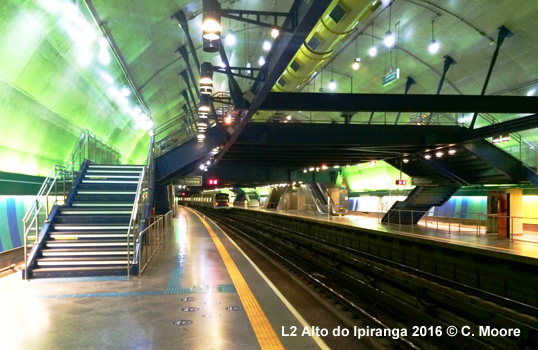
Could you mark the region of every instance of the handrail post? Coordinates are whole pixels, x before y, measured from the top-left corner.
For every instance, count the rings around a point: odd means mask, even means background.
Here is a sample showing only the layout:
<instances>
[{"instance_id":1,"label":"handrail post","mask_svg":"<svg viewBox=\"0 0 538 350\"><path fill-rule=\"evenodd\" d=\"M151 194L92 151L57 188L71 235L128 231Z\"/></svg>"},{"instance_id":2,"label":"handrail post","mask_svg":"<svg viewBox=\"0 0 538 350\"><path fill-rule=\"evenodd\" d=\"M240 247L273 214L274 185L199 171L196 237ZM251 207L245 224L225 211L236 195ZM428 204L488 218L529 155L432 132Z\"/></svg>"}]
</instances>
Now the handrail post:
<instances>
[{"instance_id":1,"label":"handrail post","mask_svg":"<svg viewBox=\"0 0 538 350\"><path fill-rule=\"evenodd\" d=\"M23 218L24 236L24 259L25 271L24 280L28 280L28 254L27 250L28 242L28 238L27 225L25 220Z\"/></svg>"}]
</instances>

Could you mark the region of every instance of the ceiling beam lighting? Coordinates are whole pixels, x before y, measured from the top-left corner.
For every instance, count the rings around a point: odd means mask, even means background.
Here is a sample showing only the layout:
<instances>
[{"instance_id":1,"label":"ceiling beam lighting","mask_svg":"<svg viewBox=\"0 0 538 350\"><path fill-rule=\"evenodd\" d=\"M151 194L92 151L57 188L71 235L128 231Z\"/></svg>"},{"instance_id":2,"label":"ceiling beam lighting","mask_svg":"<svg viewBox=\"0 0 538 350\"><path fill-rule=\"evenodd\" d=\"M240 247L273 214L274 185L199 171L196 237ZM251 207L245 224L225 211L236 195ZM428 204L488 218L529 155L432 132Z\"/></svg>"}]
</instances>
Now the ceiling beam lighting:
<instances>
[{"instance_id":1,"label":"ceiling beam lighting","mask_svg":"<svg viewBox=\"0 0 538 350\"><path fill-rule=\"evenodd\" d=\"M221 6L219 2L215 0L203 0L203 11L202 26L203 48L204 52L218 52L220 47L221 29L221 16L220 14Z\"/></svg>"},{"instance_id":2,"label":"ceiling beam lighting","mask_svg":"<svg viewBox=\"0 0 538 350\"><path fill-rule=\"evenodd\" d=\"M208 62L204 62L201 66L200 71L200 82L199 80L200 88L200 93L204 95L209 95L212 93L213 89L213 69L212 64Z\"/></svg>"}]
</instances>

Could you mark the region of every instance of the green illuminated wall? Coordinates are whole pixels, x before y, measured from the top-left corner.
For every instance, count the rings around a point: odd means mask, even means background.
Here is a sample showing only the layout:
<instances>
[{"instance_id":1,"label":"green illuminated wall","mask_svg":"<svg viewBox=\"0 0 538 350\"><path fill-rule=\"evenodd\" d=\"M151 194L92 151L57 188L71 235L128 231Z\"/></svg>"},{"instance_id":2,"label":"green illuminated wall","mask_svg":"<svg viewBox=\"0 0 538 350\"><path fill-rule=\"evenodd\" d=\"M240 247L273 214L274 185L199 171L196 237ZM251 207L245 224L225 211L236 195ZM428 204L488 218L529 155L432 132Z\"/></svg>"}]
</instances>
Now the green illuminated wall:
<instances>
[{"instance_id":1,"label":"green illuminated wall","mask_svg":"<svg viewBox=\"0 0 538 350\"><path fill-rule=\"evenodd\" d=\"M0 120L0 171L46 176L53 164L64 164L83 129L88 129L119 150L126 162L143 163L146 157L149 139L146 130L138 126L132 115L133 98L121 99L116 91L124 79L119 67L114 60L108 65L101 64L97 57L100 35L94 23L88 20L88 13L78 13L76 18L67 15L63 6L68 1L48 0L23 1L17 0L2 0L0 6ZM113 84L103 79L105 73L113 78Z\"/></svg>"},{"instance_id":2,"label":"green illuminated wall","mask_svg":"<svg viewBox=\"0 0 538 350\"><path fill-rule=\"evenodd\" d=\"M395 184L396 180L400 179L400 171L387 163L379 161L376 166L372 167L367 164L363 164L363 167L353 166L341 169L344 175L350 192L361 192L375 190L392 190L403 189L403 186L398 186ZM402 174L402 179L406 179L409 177L406 174ZM409 185L404 188L409 189L414 187Z\"/></svg>"}]
</instances>

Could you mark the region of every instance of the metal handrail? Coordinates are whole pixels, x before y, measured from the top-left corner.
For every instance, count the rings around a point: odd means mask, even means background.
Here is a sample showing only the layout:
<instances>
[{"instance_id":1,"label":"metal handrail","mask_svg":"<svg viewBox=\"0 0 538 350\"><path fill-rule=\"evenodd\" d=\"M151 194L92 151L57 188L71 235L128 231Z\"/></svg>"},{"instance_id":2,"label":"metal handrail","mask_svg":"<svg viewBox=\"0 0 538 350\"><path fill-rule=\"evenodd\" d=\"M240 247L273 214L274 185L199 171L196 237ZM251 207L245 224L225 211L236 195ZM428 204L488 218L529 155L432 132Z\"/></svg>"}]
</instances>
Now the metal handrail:
<instances>
[{"instance_id":1,"label":"metal handrail","mask_svg":"<svg viewBox=\"0 0 538 350\"><path fill-rule=\"evenodd\" d=\"M131 228L134 228L133 235L133 246L136 241L138 237L134 237L136 232L140 229L135 226L139 223L140 219L138 216L139 211L138 210L139 205L143 202L142 193L142 187L144 184L146 176L146 167L144 167L141 174L140 174L136 192L134 205L132 210L127 233L127 276L130 277L131 265L131 239L130 241Z\"/></svg>"},{"instance_id":2,"label":"metal handrail","mask_svg":"<svg viewBox=\"0 0 538 350\"><path fill-rule=\"evenodd\" d=\"M168 234L173 226L173 210L171 210L165 214L157 216L157 219L147 227L139 233L139 241L138 258L139 264L138 277L140 277L149 262L155 254L157 250L164 242L165 235ZM146 253L145 262L142 267L142 260L141 247L143 243L146 247L145 251ZM148 246L152 246L151 254L149 258L147 257L149 249Z\"/></svg>"},{"instance_id":3,"label":"metal handrail","mask_svg":"<svg viewBox=\"0 0 538 350\"><path fill-rule=\"evenodd\" d=\"M514 232L514 220L520 220L522 225L524 220L536 220L538 224L538 217L534 217L512 216L495 214L459 212L447 213L432 215L428 215L429 211L402 209L390 209L385 212L398 213L398 219L395 221L391 221L389 215L387 224L394 224L400 226L408 226L401 223L401 213L410 213L413 218L414 213L424 213L422 217L414 225L412 220L410 227L417 225L422 221L424 221L424 227L428 228L429 227L428 221L434 221L436 231L443 230L438 227L440 223L448 224L448 232L449 234L453 232L461 233L462 225L475 226L474 232L475 230L477 236L481 234L484 226L488 227L486 222L490 219L506 219L510 224L511 239L514 240L513 234L521 234L526 232ZM381 216L377 221L381 223ZM467 216L464 218L461 216Z\"/></svg>"},{"instance_id":4,"label":"metal handrail","mask_svg":"<svg viewBox=\"0 0 538 350\"><path fill-rule=\"evenodd\" d=\"M140 248L141 244L140 235L145 229L141 229L141 227L145 222L147 214L145 208L152 203L150 203L150 192L152 188L154 180L154 168L155 138L153 135L150 140L150 144L146 161L146 165L144 166L137 185L137 189L129 223L127 234L127 276L131 277L131 268L133 264L140 261ZM133 256L131 260L131 232L133 235L132 241L133 249Z\"/></svg>"},{"instance_id":5,"label":"metal handrail","mask_svg":"<svg viewBox=\"0 0 538 350\"><path fill-rule=\"evenodd\" d=\"M25 279L28 279L28 256L29 234L35 226L36 235L34 240L31 244L31 249L34 249L35 245L40 242L39 232L46 222L49 211L49 197L54 189L54 198L53 205L57 204L60 196L64 201L69 192L76 172L78 172L84 159L103 162L103 151L106 156L105 164L111 161L115 163L121 163L121 153L115 148L109 145L99 137L93 134L89 130L84 129L77 141L65 165L61 166L56 164L52 167L30 208L26 212L22 220L23 224ZM42 212L43 207L45 207L45 216L42 226L39 217ZM97 157L97 150L94 150L92 158L91 142L93 139L94 147L99 149L99 157ZM60 191L57 186L60 180L63 180L63 186ZM69 178L71 185L67 189L66 182Z\"/></svg>"}]
</instances>

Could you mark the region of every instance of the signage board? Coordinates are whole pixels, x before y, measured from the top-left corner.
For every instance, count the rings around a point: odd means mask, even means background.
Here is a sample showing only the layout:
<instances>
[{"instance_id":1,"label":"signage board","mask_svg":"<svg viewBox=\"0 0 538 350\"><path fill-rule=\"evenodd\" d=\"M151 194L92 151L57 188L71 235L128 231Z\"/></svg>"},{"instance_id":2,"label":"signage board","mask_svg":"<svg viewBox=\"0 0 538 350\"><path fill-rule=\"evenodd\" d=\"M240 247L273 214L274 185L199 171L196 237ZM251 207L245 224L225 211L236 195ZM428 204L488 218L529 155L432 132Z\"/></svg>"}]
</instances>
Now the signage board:
<instances>
[{"instance_id":1,"label":"signage board","mask_svg":"<svg viewBox=\"0 0 538 350\"><path fill-rule=\"evenodd\" d=\"M186 176L182 177L178 177L172 181L174 185L195 186L202 186L202 176Z\"/></svg>"},{"instance_id":2,"label":"signage board","mask_svg":"<svg viewBox=\"0 0 538 350\"><path fill-rule=\"evenodd\" d=\"M438 180L426 178L413 177L411 181L411 184L414 186L438 186L439 184Z\"/></svg>"},{"instance_id":3,"label":"signage board","mask_svg":"<svg viewBox=\"0 0 538 350\"><path fill-rule=\"evenodd\" d=\"M399 79L400 74L399 69L398 67L397 69L393 70L384 76L383 75L382 82L382 86L385 86Z\"/></svg>"}]
</instances>

